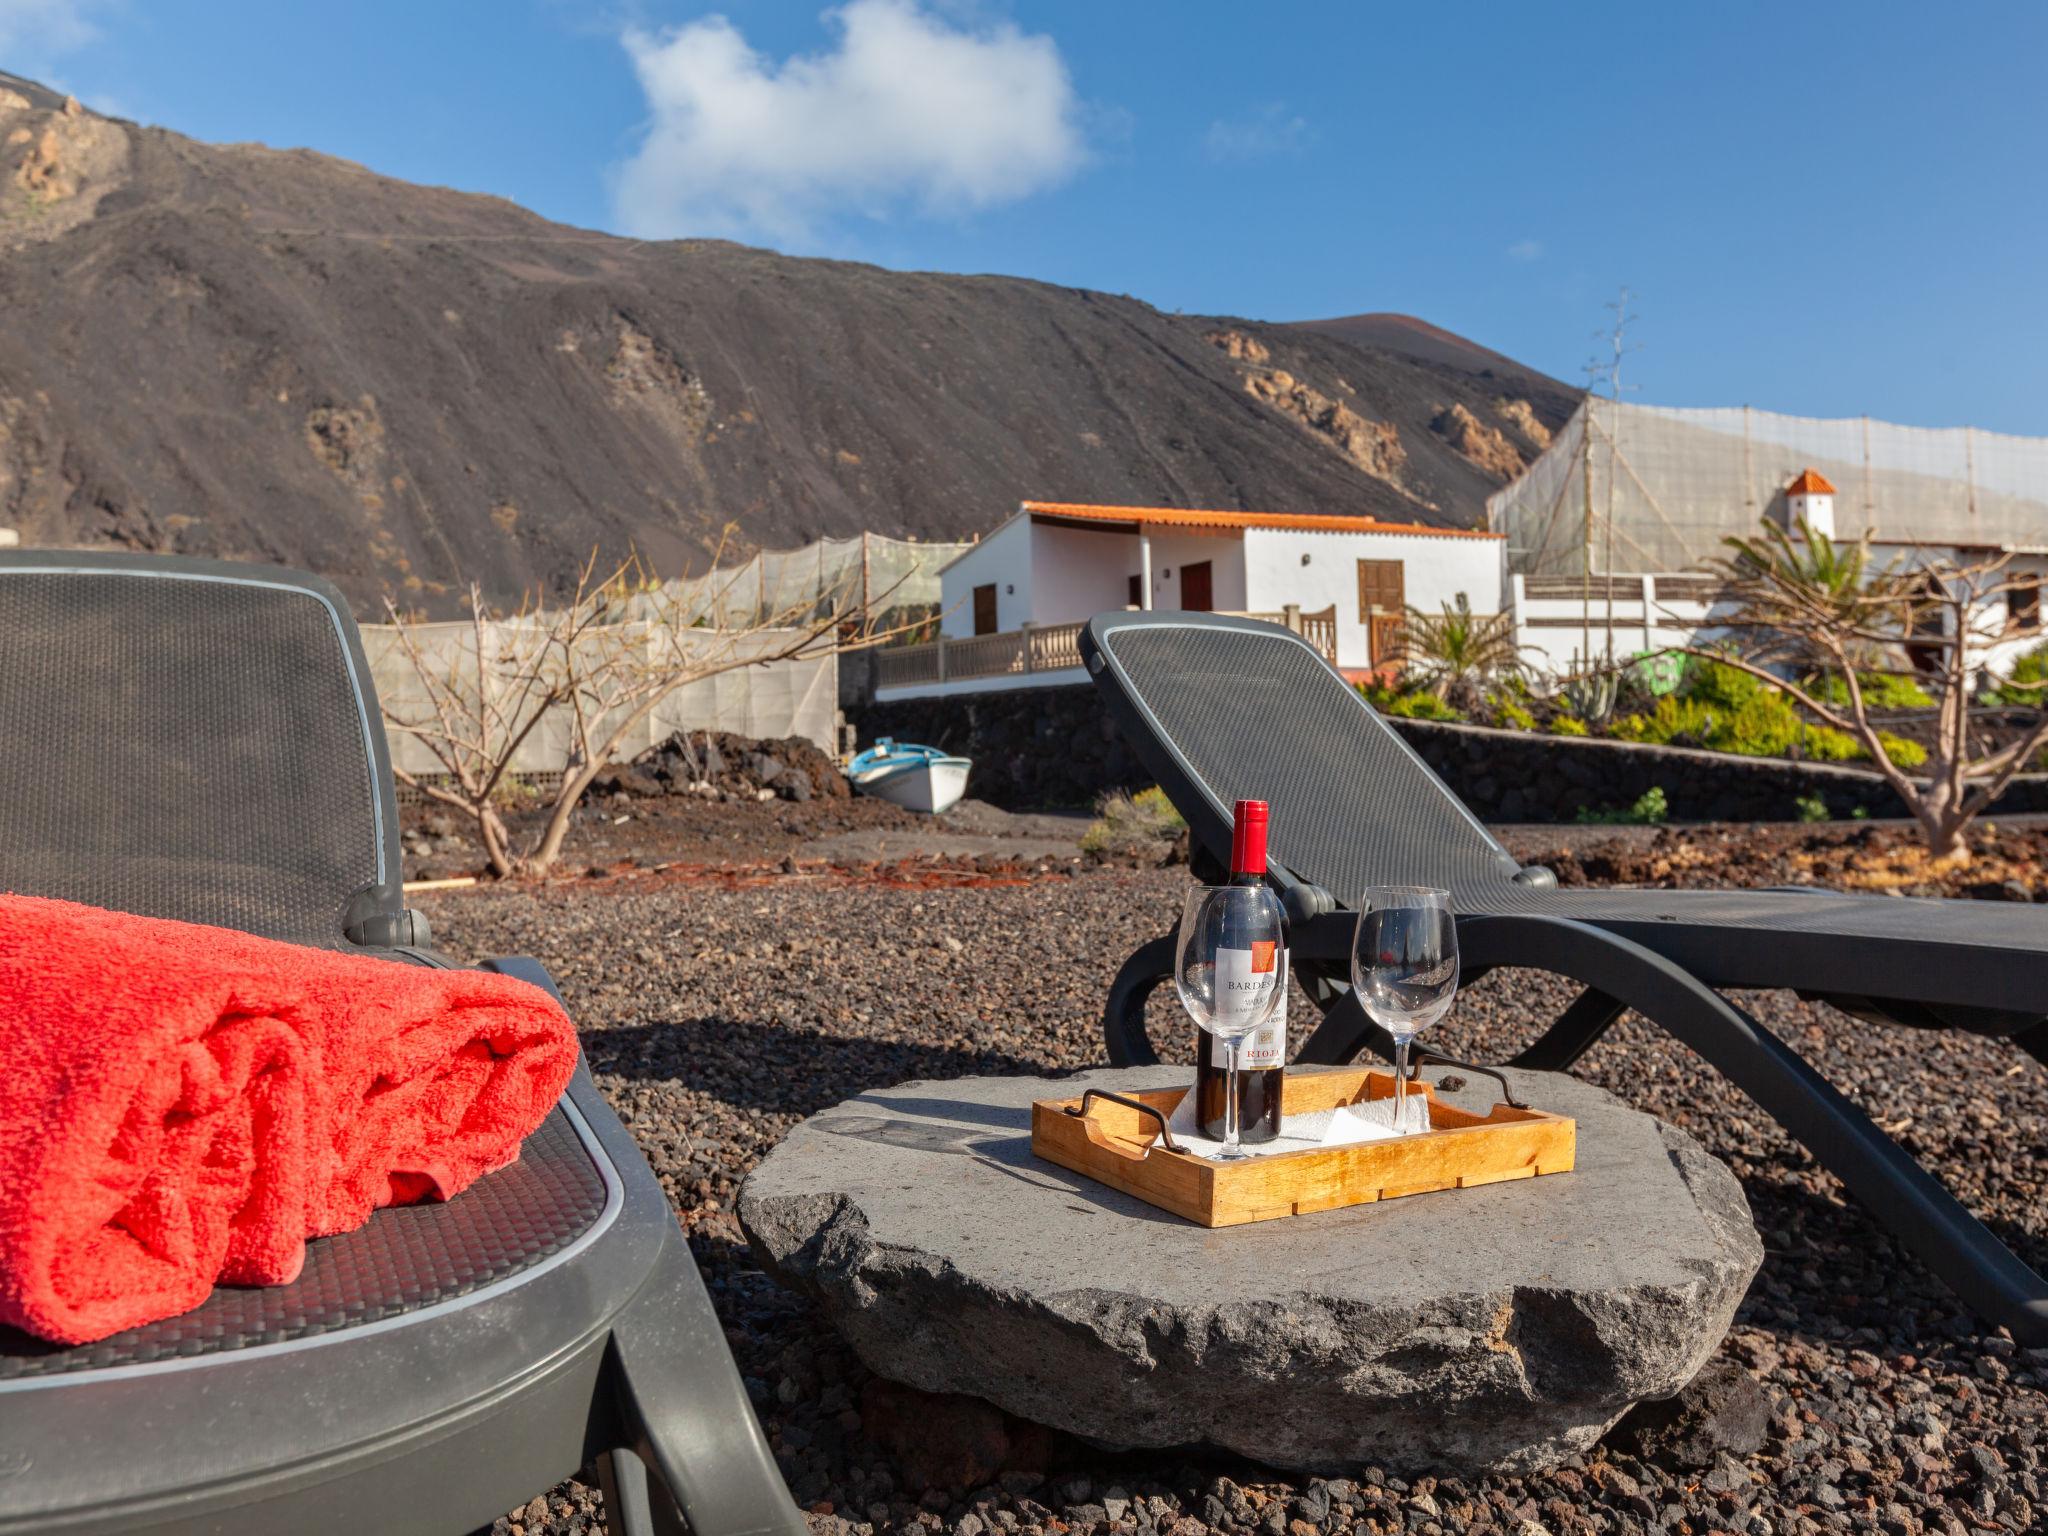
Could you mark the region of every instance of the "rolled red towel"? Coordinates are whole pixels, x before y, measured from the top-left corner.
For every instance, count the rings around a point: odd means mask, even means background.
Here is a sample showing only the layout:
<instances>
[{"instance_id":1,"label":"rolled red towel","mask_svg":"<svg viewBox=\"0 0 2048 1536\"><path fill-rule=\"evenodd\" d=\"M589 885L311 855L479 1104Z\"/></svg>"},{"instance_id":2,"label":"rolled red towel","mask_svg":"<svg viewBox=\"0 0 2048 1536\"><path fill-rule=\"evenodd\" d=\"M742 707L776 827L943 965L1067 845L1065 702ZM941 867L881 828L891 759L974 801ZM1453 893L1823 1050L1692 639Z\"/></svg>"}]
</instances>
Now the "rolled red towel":
<instances>
[{"instance_id":1,"label":"rolled red towel","mask_svg":"<svg viewBox=\"0 0 2048 1536\"><path fill-rule=\"evenodd\" d=\"M577 1060L574 1027L546 991L495 973L429 969L39 898L0 895L0 1320L57 1342L83 1343L196 1307L215 1283L288 1284L301 1272L307 1238L356 1228L379 1206L452 1195L510 1161L564 1092Z\"/></svg>"}]
</instances>

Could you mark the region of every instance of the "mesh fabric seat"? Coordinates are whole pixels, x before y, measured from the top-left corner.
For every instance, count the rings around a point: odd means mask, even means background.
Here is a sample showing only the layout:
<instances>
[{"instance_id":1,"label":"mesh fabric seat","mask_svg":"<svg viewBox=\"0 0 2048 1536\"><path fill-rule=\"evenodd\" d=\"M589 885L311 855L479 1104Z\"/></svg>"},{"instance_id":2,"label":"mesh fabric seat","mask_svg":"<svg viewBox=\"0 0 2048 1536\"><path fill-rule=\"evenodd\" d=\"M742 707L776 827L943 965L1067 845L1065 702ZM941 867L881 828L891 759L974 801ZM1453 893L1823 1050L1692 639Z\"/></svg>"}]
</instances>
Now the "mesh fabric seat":
<instances>
[{"instance_id":1,"label":"mesh fabric seat","mask_svg":"<svg viewBox=\"0 0 2048 1536\"><path fill-rule=\"evenodd\" d=\"M1114 613L1092 619L1080 641L1084 659L1113 717L1188 822L1196 845L1218 860L1228 848L1233 800L1258 797L1272 803L1271 872L1296 916L1294 954L1325 1021L1301 1050L1307 1061L1341 1060L1380 1040L1344 983L1350 916L1364 888L1375 883L1433 884L1453 893L1468 972L1522 963L1575 976L1587 990L1517 1064L1567 1068L1630 1006L1687 1039L1800 1137L1968 1299L2022 1336L2048 1343L2048 1283L2028 1269L1845 1099L1716 989L1781 987L1828 998L1856 1015L2009 1037L2048 1060L2048 913L2018 904L1844 896L1808 891L1560 889L1547 871L1524 869L1318 652L1281 626L1193 613ZM1158 942L1132 957L1104 1015L1114 1060L1146 1059L1141 1003L1171 960Z\"/></svg>"},{"instance_id":2,"label":"mesh fabric seat","mask_svg":"<svg viewBox=\"0 0 2048 1536\"><path fill-rule=\"evenodd\" d=\"M315 1241L294 1285L217 1291L196 1310L76 1349L0 1330L0 1531L467 1532L596 1460L621 1531L674 1529L680 1508L698 1531L802 1532L661 1187L579 1066L569 1092L511 1164L450 1202L379 1211L360 1230ZM0 887L428 966L446 966L402 901L397 811L379 711L353 620L333 587L297 572L222 563L22 550L0 561ZM535 961L485 963L553 989Z\"/></svg>"},{"instance_id":3,"label":"mesh fabric seat","mask_svg":"<svg viewBox=\"0 0 2048 1536\"><path fill-rule=\"evenodd\" d=\"M0 710L14 745L0 754L0 886L155 916L227 925L271 937L330 947L346 944L352 904L395 908L396 828L386 825L376 789L382 729L350 663L347 612L323 592L242 572L208 576L16 559L0 568Z\"/></svg>"}]
</instances>

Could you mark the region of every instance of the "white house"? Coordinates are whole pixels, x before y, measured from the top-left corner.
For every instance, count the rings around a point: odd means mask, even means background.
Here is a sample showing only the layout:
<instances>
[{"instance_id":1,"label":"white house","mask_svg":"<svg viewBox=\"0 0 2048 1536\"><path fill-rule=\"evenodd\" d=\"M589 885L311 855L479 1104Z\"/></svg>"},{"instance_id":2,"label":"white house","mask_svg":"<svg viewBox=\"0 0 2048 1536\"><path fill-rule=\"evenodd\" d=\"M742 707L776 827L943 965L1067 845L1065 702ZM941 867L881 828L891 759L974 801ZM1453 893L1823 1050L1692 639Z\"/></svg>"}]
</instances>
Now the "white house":
<instances>
[{"instance_id":1,"label":"white house","mask_svg":"<svg viewBox=\"0 0 2048 1536\"><path fill-rule=\"evenodd\" d=\"M1368 517L1024 502L1008 520L941 569L943 644L878 653L878 695L890 697L1084 681L1074 641L1080 625L1097 612L1125 608L1246 613L1297 626L1347 672L1362 677L1380 660L1407 606L1432 611L1462 595L1476 613L1500 612L1504 588L1503 539L1489 532L1387 522Z\"/></svg>"}]
</instances>

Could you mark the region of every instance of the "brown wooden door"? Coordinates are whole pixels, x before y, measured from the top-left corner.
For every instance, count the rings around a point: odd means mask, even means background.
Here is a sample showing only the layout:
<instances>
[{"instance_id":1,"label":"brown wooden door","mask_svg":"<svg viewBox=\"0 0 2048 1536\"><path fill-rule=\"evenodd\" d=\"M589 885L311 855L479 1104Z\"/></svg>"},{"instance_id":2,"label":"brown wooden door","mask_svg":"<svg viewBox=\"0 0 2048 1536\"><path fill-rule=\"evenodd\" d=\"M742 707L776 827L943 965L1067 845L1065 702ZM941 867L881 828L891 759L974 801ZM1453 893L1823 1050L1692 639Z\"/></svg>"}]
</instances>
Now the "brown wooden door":
<instances>
[{"instance_id":1,"label":"brown wooden door","mask_svg":"<svg viewBox=\"0 0 2048 1536\"><path fill-rule=\"evenodd\" d=\"M1367 624L1375 611L1399 616L1405 612L1405 585L1403 563L1398 560L1382 560L1360 559L1357 563L1359 598L1359 622Z\"/></svg>"},{"instance_id":2,"label":"brown wooden door","mask_svg":"<svg viewBox=\"0 0 2048 1536\"><path fill-rule=\"evenodd\" d=\"M1133 573L1127 579L1127 606L1135 610L1143 607L1143 578L1141 574Z\"/></svg>"},{"instance_id":3,"label":"brown wooden door","mask_svg":"<svg viewBox=\"0 0 2048 1536\"><path fill-rule=\"evenodd\" d=\"M1181 572L1181 608L1186 611L1207 612L1213 609L1212 564L1208 560L1184 565Z\"/></svg>"},{"instance_id":4,"label":"brown wooden door","mask_svg":"<svg viewBox=\"0 0 2048 1536\"><path fill-rule=\"evenodd\" d=\"M997 608L997 584L977 585L973 590L974 633L978 636L996 633L998 629Z\"/></svg>"}]
</instances>

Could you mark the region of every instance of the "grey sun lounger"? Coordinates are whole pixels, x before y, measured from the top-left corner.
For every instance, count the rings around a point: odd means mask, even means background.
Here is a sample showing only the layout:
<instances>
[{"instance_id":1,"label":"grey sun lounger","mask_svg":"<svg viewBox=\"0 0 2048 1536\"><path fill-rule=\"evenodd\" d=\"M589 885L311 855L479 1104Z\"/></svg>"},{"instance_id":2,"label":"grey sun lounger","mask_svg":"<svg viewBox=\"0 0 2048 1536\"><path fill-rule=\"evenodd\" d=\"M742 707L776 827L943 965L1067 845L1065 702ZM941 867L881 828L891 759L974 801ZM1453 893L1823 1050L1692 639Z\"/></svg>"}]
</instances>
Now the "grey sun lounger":
<instances>
[{"instance_id":1,"label":"grey sun lounger","mask_svg":"<svg viewBox=\"0 0 2048 1536\"><path fill-rule=\"evenodd\" d=\"M302 1279L286 1287L217 1290L198 1310L83 1347L61 1347L0 1327L0 1532L419 1533L472 1532L594 1462L615 1532L803 1536L806 1530L763 1437L674 1213L649 1167L580 1064L568 1094L514 1162L450 1202L379 1211L362 1230L313 1242ZM403 907L396 797L379 714L356 627L338 592L321 580L278 568L141 557L11 550L0 568L0 887L426 965L450 964L428 948L425 924ZM488 966L553 988L537 961L505 958Z\"/></svg>"},{"instance_id":2,"label":"grey sun lounger","mask_svg":"<svg viewBox=\"0 0 2048 1536\"><path fill-rule=\"evenodd\" d=\"M1272 802L1271 871L1293 915L1295 969L1324 1017L1298 1053L1305 1063L1339 1063L1391 1044L1349 996L1350 913L1370 883L1431 883L1453 892L1467 979L1497 967L1529 967L1575 980L1580 995L1512 1065L1565 1071L1627 1010L1663 1028L1702 1056L1773 1116L1965 1301L2029 1345L2048 1345L2048 1285L1862 1112L1722 990L1788 988L1862 1018L2004 1038L2048 1063L2048 913L2024 904L1852 896L1800 890L1560 889L1549 870L1520 866L1316 650L1280 626L1203 614L1115 612L1094 617L1079 640L1083 659L1114 720L1189 824L1200 868L1221 869L1236 797ZM1172 972L1171 937L1145 944L1121 968L1106 1003L1104 1025L1110 1059L1121 1066L1157 1059L1143 1025L1145 997Z\"/></svg>"}]
</instances>

